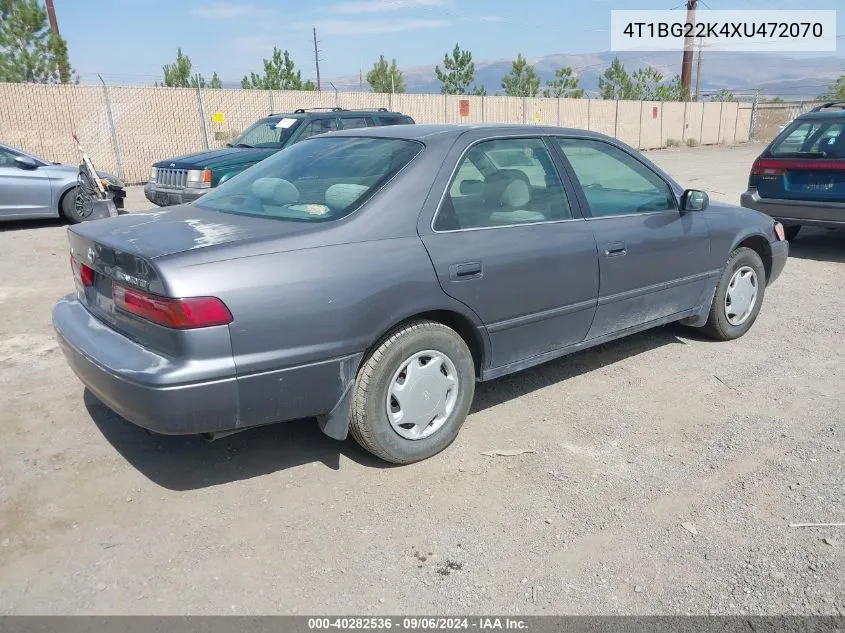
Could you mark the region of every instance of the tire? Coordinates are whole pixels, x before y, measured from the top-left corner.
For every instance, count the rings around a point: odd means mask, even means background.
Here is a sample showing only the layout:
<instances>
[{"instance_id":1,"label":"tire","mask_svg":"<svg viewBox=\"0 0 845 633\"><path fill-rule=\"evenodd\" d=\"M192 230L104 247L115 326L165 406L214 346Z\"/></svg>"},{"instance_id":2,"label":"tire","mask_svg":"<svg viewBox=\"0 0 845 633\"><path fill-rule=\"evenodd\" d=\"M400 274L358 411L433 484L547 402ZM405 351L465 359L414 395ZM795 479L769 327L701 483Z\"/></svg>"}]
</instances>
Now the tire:
<instances>
[{"instance_id":1,"label":"tire","mask_svg":"<svg viewBox=\"0 0 845 633\"><path fill-rule=\"evenodd\" d=\"M86 219L80 212L77 202L79 196L78 191L78 187L73 187L66 192L62 197L60 203L60 207L61 215L71 224L78 224Z\"/></svg>"},{"instance_id":2,"label":"tire","mask_svg":"<svg viewBox=\"0 0 845 633\"><path fill-rule=\"evenodd\" d=\"M717 340L726 341L736 339L744 335L751 327L759 314L765 294L766 281L765 270L760 256L751 248L741 247L731 253L724 268L716 289L707 322L703 328L704 333ZM747 290L752 278L749 269L753 273L755 292L754 301L749 310L738 313L744 303L743 288L732 284L736 275L738 283L744 283ZM736 291L739 296L735 304L727 299L729 291Z\"/></svg>"},{"instance_id":3,"label":"tire","mask_svg":"<svg viewBox=\"0 0 845 633\"><path fill-rule=\"evenodd\" d=\"M402 325L385 336L366 359L359 370L354 388L350 432L354 439L365 449L385 461L397 464L407 464L428 458L447 448L456 437L467 416L474 395L475 369L472 355L465 342L454 330L440 323L419 319ZM432 361L434 354L438 355L438 365L412 383L417 389L408 393L408 399L403 405L394 397L395 387L405 381L410 371L419 371ZM412 420L414 413L422 422L415 426L405 420ZM430 394L438 396L432 408L428 410ZM450 390L448 383L450 374L456 381L454 389ZM434 416L431 423L426 422L428 416ZM417 438L407 437L416 432ZM435 410L440 410L442 415L437 416Z\"/></svg>"},{"instance_id":4,"label":"tire","mask_svg":"<svg viewBox=\"0 0 845 633\"><path fill-rule=\"evenodd\" d=\"M791 225L784 227L785 236L786 240L790 242L796 239L801 229L801 225Z\"/></svg>"}]
</instances>

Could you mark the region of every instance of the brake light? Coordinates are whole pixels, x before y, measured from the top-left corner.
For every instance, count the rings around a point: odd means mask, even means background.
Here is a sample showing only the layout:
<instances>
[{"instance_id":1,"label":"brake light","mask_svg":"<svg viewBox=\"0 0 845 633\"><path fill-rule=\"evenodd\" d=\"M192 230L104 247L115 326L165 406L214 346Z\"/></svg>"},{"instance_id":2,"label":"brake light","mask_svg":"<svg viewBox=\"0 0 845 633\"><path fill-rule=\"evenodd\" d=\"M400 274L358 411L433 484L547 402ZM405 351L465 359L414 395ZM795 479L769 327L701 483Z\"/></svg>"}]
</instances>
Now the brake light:
<instances>
[{"instance_id":1,"label":"brake light","mask_svg":"<svg viewBox=\"0 0 845 633\"><path fill-rule=\"evenodd\" d=\"M88 287L93 285L94 281L94 271L91 267L76 261L72 255L71 258L71 267L75 278L84 286Z\"/></svg>"},{"instance_id":2,"label":"brake light","mask_svg":"<svg viewBox=\"0 0 845 633\"><path fill-rule=\"evenodd\" d=\"M781 161L779 161L757 158L753 164L751 172L751 176L781 176L785 173L786 169Z\"/></svg>"},{"instance_id":3,"label":"brake light","mask_svg":"<svg viewBox=\"0 0 845 633\"><path fill-rule=\"evenodd\" d=\"M193 329L230 324L233 318L227 307L219 298L211 297L172 298L151 294L113 282L112 287L112 297L116 308L128 313L166 327L177 329Z\"/></svg>"}]
</instances>

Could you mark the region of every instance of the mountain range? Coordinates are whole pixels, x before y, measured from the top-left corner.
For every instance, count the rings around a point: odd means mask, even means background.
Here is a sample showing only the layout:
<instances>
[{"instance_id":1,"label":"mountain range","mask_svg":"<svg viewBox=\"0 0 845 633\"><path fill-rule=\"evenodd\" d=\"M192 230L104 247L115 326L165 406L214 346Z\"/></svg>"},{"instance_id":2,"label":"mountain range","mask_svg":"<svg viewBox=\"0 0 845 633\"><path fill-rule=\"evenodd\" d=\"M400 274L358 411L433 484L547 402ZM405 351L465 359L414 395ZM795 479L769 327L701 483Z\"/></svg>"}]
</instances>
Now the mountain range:
<instances>
[{"instance_id":1,"label":"mountain range","mask_svg":"<svg viewBox=\"0 0 845 633\"><path fill-rule=\"evenodd\" d=\"M828 86L845 73L845 59L835 56L798 58L768 53L753 53L709 52L705 49L702 60L701 87L704 94L725 88L737 93L751 93L756 89L769 98L779 96L786 100L812 99L826 92ZM622 53L603 52L583 54L552 54L530 61L540 76L543 84L554 77L555 69L572 66L588 96L598 96L598 79L615 57L619 57L628 72L632 73L641 67L651 66L660 71L668 81L680 72L681 54L669 52L632 52ZM489 95L501 93L501 79L511 69L511 59L475 62L475 85L484 85ZM402 69L409 93L438 93L441 85L434 73L434 65ZM359 76L333 77L330 81L341 91L359 91ZM365 68L362 89L368 90ZM697 67L693 66L693 83Z\"/></svg>"}]
</instances>

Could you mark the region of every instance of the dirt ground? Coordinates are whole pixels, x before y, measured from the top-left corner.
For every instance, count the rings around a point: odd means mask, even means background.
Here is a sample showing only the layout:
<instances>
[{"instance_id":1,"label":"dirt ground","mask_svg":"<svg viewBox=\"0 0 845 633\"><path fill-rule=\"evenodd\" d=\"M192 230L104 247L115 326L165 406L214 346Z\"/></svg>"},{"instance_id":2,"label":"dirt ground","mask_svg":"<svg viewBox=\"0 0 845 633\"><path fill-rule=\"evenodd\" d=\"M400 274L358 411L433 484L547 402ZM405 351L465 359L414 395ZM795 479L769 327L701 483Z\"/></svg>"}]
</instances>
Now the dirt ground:
<instances>
[{"instance_id":1,"label":"dirt ground","mask_svg":"<svg viewBox=\"0 0 845 633\"><path fill-rule=\"evenodd\" d=\"M73 289L64 226L54 221L0 226L0 246L5 264L0 300L0 614L431 614L452 613L569 614L845 614L845 528L790 528L790 522L845 522L845 233L806 231L795 243L785 272L767 293L760 318L747 336L732 343L714 343L674 327L661 328L480 386L472 412L455 444L441 455L410 467L386 467L349 442L330 441L309 421L278 425L208 443L201 439L152 437L117 417L85 393L57 350L49 319L53 302ZM758 147L655 151L649 156L686 185L708 189L716 199L737 202ZM491 449L532 449L535 453L493 458L480 454ZM132 191L132 207L145 207L142 194Z\"/></svg>"}]
</instances>

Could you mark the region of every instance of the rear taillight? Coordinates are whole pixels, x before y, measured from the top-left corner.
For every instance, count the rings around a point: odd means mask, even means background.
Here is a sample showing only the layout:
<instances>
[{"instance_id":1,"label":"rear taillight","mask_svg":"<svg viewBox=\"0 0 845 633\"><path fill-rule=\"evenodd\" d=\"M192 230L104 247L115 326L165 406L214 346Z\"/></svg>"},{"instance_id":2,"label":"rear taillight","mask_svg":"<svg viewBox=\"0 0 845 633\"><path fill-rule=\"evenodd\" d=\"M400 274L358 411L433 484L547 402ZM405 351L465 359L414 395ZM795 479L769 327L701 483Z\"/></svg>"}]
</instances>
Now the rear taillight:
<instances>
[{"instance_id":1,"label":"rear taillight","mask_svg":"<svg viewBox=\"0 0 845 633\"><path fill-rule=\"evenodd\" d=\"M85 287L92 286L94 282L94 270L90 267L75 260L75 258L71 255L71 267L75 278Z\"/></svg>"},{"instance_id":2,"label":"rear taillight","mask_svg":"<svg viewBox=\"0 0 845 633\"><path fill-rule=\"evenodd\" d=\"M166 327L177 329L191 329L230 324L233 319L228 309L219 298L211 297L171 298L148 293L113 282L112 287L112 297L116 308L133 315Z\"/></svg>"},{"instance_id":3,"label":"rear taillight","mask_svg":"<svg viewBox=\"0 0 845 633\"><path fill-rule=\"evenodd\" d=\"M786 167L782 161L773 160L769 159L757 158L753 164L751 172L751 176L781 176L786 172Z\"/></svg>"}]
</instances>

